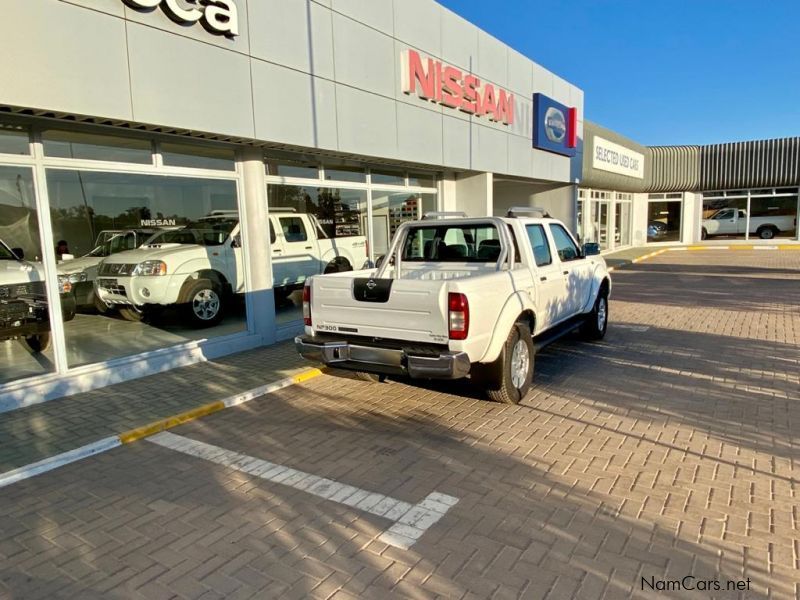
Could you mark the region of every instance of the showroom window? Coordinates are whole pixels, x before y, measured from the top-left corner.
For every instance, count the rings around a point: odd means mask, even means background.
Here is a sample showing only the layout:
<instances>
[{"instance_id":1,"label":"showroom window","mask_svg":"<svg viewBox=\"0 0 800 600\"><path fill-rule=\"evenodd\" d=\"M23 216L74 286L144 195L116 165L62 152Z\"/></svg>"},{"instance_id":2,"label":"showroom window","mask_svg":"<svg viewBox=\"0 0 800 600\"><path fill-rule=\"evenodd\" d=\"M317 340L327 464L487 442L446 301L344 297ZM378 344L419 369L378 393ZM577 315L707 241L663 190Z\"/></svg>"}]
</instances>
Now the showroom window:
<instances>
[{"instance_id":1,"label":"showroom window","mask_svg":"<svg viewBox=\"0 0 800 600\"><path fill-rule=\"evenodd\" d=\"M798 239L797 219L800 209L798 202L798 190L794 188L764 189L703 192L703 209L701 227L701 239L765 239Z\"/></svg>"},{"instance_id":2,"label":"showroom window","mask_svg":"<svg viewBox=\"0 0 800 600\"><path fill-rule=\"evenodd\" d=\"M189 143L168 138L111 135L104 130L79 131L32 128L32 140L23 129L0 128L0 256L29 280L12 282L13 289L0 288L0 367L0 383L53 371L63 372L82 366L243 333L248 329L244 295L244 250L239 232L239 178L231 146ZM49 295L60 297L62 321L53 323L48 312L45 278L59 287ZM51 228L40 236L36 202L47 209ZM39 149L34 156L14 159L26 165L3 164L3 156L30 154L31 144ZM22 319L20 299L27 303L27 317ZM37 200L35 189L44 197Z\"/></svg>"},{"instance_id":3,"label":"showroom window","mask_svg":"<svg viewBox=\"0 0 800 600\"><path fill-rule=\"evenodd\" d=\"M578 229L579 239L584 242L595 242L600 244L601 250L613 250L630 245L632 237L632 216L633 194L629 193L587 189L580 189L578 203Z\"/></svg>"},{"instance_id":4,"label":"showroom window","mask_svg":"<svg viewBox=\"0 0 800 600\"><path fill-rule=\"evenodd\" d=\"M0 294L0 384L53 371L56 364L51 343L50 328L51 321L46 289L32 168L27 166L0 165Z\"/></svg>"},{"instance_id":5,"label":"showroom window","mask_svg":"<svg viewBox=\"0 0 800 600\"><path fill-rule=\"evenodd\" d=\"M297 323L302 319L302 285L308 277L321 273L361 269L387 252L392 237L402 222L420 219L425 213L438 210L437 177L434 173L412 172L385 166L374 167L333 161L322 161L315 165L312 161L285 153L277 153L266 158L267 192L271 224L277 234L271 244L277 322L279 326ZM309 232L308 240L294 241L286 229L275 221L297 218Z\"/></svg>"},{"instance_id":6,"label":"showroom window","mask_svg":"<svg viewBox=\"0 0 800 600\"><path fill-rule=\"evenodd\" d=\"M647 243L674 242L681 242L682 215L683 209L682 194L648 194L648 201Z\"/></svg>"}]
</instances>

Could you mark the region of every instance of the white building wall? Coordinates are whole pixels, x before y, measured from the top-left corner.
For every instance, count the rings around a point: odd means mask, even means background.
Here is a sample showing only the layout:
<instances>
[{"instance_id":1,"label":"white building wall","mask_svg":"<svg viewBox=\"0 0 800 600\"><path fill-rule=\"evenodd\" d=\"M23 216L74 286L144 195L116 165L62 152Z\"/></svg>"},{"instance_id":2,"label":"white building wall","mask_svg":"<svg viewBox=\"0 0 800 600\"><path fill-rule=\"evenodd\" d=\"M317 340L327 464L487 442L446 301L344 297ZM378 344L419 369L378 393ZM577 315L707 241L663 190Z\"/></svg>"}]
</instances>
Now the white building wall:
<instances>
[{"instance_id":1,"label":"white building wall","mask_svg":"<svg viewBox=\"0 0 800 600\"><path fill-rule=\"evenodd\" d=\"M570 183L580 170L582 142L574 159L532 149L532 95L539 91L566 105L578 107L580 133L583 126L583 92L432 0L237 0L240 35L232 39L210 33L200 25L177 25L160 9L137 11L120 0L38 0L10 2L4 11L8 31L0 40L2 54L0 104L133 122L419 163L445 169L463 169ZM404 94L401 82L401 54L410 47L515 93L515 121L510 127Z\"/></svg>"}]
</instances>

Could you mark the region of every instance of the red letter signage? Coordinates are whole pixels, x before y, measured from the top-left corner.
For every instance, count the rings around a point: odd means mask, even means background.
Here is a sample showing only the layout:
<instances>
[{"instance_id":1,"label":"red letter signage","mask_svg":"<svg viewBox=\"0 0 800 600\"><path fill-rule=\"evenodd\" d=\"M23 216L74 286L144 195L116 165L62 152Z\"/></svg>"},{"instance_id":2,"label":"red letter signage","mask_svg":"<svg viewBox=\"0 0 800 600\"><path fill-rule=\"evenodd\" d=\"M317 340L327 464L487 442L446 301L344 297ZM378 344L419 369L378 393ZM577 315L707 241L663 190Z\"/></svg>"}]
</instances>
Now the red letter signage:
<instances>
[{"instance_id":1,"label":"red letter signage","mask_svg":"<svg viewBox=\"0 0 800 600\"><path fill-rule=\"evenodd\" d=\"M486 116L489 120L509 125L514 124L514 94L488 83L482 83L480 79L473 75L429 57L422 57L419 52L409 49L403 53L403 90L406 94L415 95L423 99L478 116Z\"/></svg>"}]
</instances>

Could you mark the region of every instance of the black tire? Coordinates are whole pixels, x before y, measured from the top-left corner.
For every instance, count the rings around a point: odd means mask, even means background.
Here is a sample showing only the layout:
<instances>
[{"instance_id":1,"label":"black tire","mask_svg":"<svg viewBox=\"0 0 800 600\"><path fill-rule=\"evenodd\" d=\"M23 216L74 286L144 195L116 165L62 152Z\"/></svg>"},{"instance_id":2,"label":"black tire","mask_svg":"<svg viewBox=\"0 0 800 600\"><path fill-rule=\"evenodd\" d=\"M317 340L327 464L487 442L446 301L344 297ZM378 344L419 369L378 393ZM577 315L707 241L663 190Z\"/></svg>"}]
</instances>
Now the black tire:
<instances>
[{"instance_id":1,"label":"black tire","mask_svg":"<svg viewBox=\"0 0 800 600\"><path fill-rule=\"evenodd\" d=\"M353 271L353 267L347 259L343 257L336 257L327 264L324 270L324 274L336 273Z\"/></svg>"},{"instance_id":2,"label":"black tire","mask_svg":"<svg viewBox=\"0 0 800 600\"><path fill-rule=\"evenodd\" d=\"M358 380L374 383L382 383L387 380L387 376L385 375L378 374L359 371L353 371L355 376Z\"/></svg>"},{"instance_id":3,"label":"black tire","mask_svg":"<svg viewBox=\"0 0 800 600\"><path fill-rule=\"evenodd\" d=\"M603 288L600 292L591 312L585 318L580 330L582 337L587 340L595 341L603 339L607 331L609 310L608 299L608 292Z\"/></svg>"},{"instance_id":4,"label":"black tire","mask_svg":"<svg viewBox=\"0 0 800 600\"><path fill-rule=\"evenodd\" d=\"M144 312L143 310L128 306L120 306L118 310L119 314L124 320L134 322L140 322L144 320Z\"/></svg>"},{"instance_id":5,"label":"black tire","mask_svg":"<svg viewBox=\"0 0 800 600\"><path fill-rule=\"evenodd\" d=\"M51 336L49 332L47 333L42 333L21 338L20 341L24 347L32 353L38 354L48 349L51 343Z\"/></svg>"},{"instance_id":6,"label":"black tire","mask_svg":"<svg viewBox=\"0 0 800 600\"><path fill-rule=\"evenodd\" d=\"M706 240L708 237L708 233L706 228L704 227L703 226L701 233L701 240Z\"/></svg>"},{"instance_id":7,"label":"black tire","mask_svg":"<svg viewBox=\"0 0 800 600\"><path fill-rule=\"evenodd\" d=\"M760 239L770 240L776 238L777 232L774 226L763 226L759 227L756 233Z\"/></svg>"},{"instance_id":8,"label":"black tire","mask_svg":"<svg viewBox=\"0 0 800 600\"><path fill-rule=\"evenodd\" d=\"M199 279L187 284L184 290L184 298L186 298L185 313L187 323L194 328L205 328L214 326L220 323L224 316L226 305L224 295L221 288L213 282L207 279Z\"/></svg>"},{"instance_id":9,"label":"black tire","mask_svg":"<svg viewBox=\"0 0 800 600\"><path fill-rule=\"evenodd\" d=\"M529 392L532 385L534 369L535 351L529 326L522 322L517 322L512 328L497 360L488 364L476 364L472 366L472 381L483 387L490 400L506 404L519 404ZM524 360L524 356L515 355L515 350L519 353L527 353L526 364L520 364L519 359ZM515 367L519 367L521 371L513 374Z\"/></svg>"},{"instance_id":10,"label":"black tire","mask_svg":"<svg viewBox=\"0 0 800 600\"><path fill-rule=\"evenodd\" d=\"M111 308L102 301L97 295L93 293L92 295L94 308L98 314L104 315L110 312Z\"/></svg>"}]
</instances>

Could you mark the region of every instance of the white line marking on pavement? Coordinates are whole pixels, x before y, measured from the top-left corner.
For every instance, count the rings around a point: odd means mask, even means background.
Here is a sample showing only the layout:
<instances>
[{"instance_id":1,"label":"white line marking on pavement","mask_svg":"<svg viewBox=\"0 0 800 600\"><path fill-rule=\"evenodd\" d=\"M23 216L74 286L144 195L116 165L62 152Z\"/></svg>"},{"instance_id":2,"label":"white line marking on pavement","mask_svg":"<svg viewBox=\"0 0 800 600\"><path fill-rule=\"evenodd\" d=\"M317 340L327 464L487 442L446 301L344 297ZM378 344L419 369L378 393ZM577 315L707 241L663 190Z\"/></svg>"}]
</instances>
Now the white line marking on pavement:
<instances>
[{"instance_id":1,"label":"white line marking on pavement","mask_svg":"<svg viewBox=\"0 0 800 600\"><path fill-rule=\"evenodd\" d=\"M287 467L167 432L163 432L147 438L149 442L192 456L199 458L276 483L292 487L322 498L345 505L394 522L392 526L379 537L381 542L403 549L409 549L433 525L440 520L459 499L448 495L435 492L430 494L417 505Z\"/></svg>"},{"instance_id":2,"label":"white line marking on pavement","mask_svg":"<svg viewBox=\"0 0 800 600\"><path fill-rule=\"evenodd\" d=\"M635 332L646 332L652 329L648 326L644 326L616 323L612 323L613 328L629 330Z\"/></svg>"},{"instance_id":3,"label":"white line marking on pavement","mask_svg":"<svg viewBox=\"0 0 800 600\"><path fill-rule=\"evenodd\" d=\"M121 445L118 436L112 436L67 452L46 458L40 461L0 474L0 489L18 482L83 459L112 449Z\"/></svg>"},{"instance_id":4,"label":"white line marking on pavement","mask_svg":"<svg viewBox=\"0 0 800 600\"><path fill-rule=\"evenodd\" d=\"M757 246L753 246L753 250L759 251L770 250L778 250L779 248L778 246L766 245L759 245Z\"/></svg>"}]
</instances>

